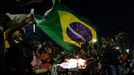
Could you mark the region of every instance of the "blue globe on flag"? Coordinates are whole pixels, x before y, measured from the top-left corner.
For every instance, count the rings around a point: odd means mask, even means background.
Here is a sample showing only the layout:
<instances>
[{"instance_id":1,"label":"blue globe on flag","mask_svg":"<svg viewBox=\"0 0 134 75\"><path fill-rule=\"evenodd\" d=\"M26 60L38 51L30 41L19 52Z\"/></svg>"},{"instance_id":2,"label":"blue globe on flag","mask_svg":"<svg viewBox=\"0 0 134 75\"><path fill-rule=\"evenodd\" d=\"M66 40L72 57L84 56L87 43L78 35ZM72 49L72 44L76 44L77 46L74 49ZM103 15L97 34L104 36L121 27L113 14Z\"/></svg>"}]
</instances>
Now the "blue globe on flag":
<instances>
[{"instance_id":1,"label":"blue globe on flag","mask_svg":"<svg viewBox=\"0 0 134 75\"><path fill-rule=\"evenodd\" d=\"M79 22L72 22L67 28L66 32L70 39L77 42L82 42L86 41L86 38L90 39L89 40L89 42L92 38L91 30Z\"/></svg>"}]
</instances>

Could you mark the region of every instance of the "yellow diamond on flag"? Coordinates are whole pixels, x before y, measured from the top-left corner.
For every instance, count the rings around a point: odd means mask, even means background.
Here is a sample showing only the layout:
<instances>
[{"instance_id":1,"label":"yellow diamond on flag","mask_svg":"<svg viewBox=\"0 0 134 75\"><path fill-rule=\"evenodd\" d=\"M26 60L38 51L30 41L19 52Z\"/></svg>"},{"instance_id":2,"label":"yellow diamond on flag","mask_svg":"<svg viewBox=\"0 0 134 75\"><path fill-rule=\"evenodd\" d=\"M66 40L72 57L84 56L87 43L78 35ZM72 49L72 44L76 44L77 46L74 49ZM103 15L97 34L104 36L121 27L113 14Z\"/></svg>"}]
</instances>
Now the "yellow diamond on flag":
<instances>
[{"instance_id":1,"label":"yellow diamond on flag","mask_svg":"<svg viewBox=\"0 0 134 75\"><path fill-rule=\"evenodd\" d=\"M95 40L97 38L96 33L96 32L91 26L89 23L87 23L75 16L71 13L67 11L58 11L59 16L62 29L64 42L72 43L73 44L80 47L81 46L80 43L85 41L85 37L87 37L91 40L88 41L92 42L94 38Z\"/></svg>"}]
</instances>

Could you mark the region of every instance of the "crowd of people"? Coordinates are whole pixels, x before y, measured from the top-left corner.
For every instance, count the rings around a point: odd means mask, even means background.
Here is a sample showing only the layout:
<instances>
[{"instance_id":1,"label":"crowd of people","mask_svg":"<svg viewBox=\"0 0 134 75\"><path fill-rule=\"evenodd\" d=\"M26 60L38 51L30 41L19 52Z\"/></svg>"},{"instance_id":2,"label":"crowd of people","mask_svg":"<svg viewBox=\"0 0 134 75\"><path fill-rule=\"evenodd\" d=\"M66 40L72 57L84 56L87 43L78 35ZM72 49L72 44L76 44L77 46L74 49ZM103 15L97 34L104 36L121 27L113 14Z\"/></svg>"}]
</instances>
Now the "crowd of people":
<instances>
[{"instance_id":1,"label":"crowd of people","mask_svg":"<svg viewBox=\"0 0 134 75\"><path fill-rule=\"evenodd\" d=\"M91 43L87 42L90 40L86 40L81 46L81 48L77 48L73 54L67 55L65 54L63 49L57 45L50 39L46 38L41 38L45 36L43 36L39 37L41 33L38 33L26 31L26 29L30 30L30 28L26 28L31 26L34 22L32 18L30 17L27 18L23 20L19 23L17 23L13 21L6 15L2 14L0 18L0 44L0 72L3 73L9 73L15 75L62 75L62 74L67 75L79 75L77 74L84 75L124 75L129 74L129 75L134 73L134 51L132 50L128 53L125 52L118 49L115 49L115 45L113 40L110 39L106 40L103 38L101 42L102 42L100 52L101 53L97 54ZM77 56L86 60L87 65L86 69L80 69L74 70L77 72L73 72L68 69L63 69L65 68L58 67L54 69L55 64L58 64L64 62L66 58L67 59L72 58L76 58L76 56Z\"/></svg>"},{"instance_id":2,"label":"crowd of people","mask_svg":"<svg viewBox=\"0 0 134 75\"><path fill-rule=\"evenodd\" d=\"M121 50L116 48L117 47L114 41L113 40L113 39L104 40L103 38L102 50L101 55L101 61L102 65L101 63L102 66L101 71L102 75L107 75L105 74L112 75L133 75L132 69L133 71L132 64L131 66L128 64L130 60L132 63L134 55L132 54L134 51L134 50L130 50L129 52L125 50Z\"/></svg>"}]
</instances>

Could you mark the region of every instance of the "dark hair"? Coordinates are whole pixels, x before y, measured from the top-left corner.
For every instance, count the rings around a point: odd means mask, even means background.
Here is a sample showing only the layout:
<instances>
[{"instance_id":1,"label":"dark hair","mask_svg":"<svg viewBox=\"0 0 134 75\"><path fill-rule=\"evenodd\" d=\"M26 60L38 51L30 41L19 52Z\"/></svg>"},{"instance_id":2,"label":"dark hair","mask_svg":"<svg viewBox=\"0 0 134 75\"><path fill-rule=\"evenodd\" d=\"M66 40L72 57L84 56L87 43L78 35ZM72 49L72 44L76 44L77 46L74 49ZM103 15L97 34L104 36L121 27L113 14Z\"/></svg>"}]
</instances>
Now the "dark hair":
<instances>
[{"instance_id":1,"label":"dark hair","mask_svg":"<svg viewBox=\"0 0 134 75\"><path fill-rule=\"evenodd\" d=\"M5 14L0 14L0 26L2 26L4 31L8 29L10 25L11 21L11 19Z\"/></svg>"}]
</instances>

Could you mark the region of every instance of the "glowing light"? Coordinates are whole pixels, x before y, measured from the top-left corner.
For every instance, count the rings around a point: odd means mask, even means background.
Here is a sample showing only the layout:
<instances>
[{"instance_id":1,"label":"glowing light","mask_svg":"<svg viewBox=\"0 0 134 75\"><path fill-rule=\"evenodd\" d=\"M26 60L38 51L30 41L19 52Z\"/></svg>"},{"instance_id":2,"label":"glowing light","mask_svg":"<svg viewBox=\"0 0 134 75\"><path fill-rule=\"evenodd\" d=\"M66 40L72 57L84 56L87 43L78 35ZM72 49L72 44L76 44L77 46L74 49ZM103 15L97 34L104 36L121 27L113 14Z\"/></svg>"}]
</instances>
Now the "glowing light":
<instances>
[{"instance_id":1,"label":"glowing light","mask_svg":"<svg viewBox=\"0 0 134 75\"><path fill-rule=\"evenodd\" d=\"M97 39L96 39L91 40L95 43L96 41L97 43Z\"/></svg>"},{"instance_id":2,"label":"glowing light","mask_svg":"<svg viewBox=\"0 0 134 75\"><path fill-rule=\"evenodd\" d=\"M57 64L57 66L59 66L65 69L77 68L81 69L85 69L87 65L86 64L86 60L85 60L81 58L76 59L70 58L72 59L66 59L66 61L61 63L62 64Z\"/></svg>"},{"instance_id":3,"label":"glowing light","mask_svg":"<svg viewBox=\"0 0 134 75\"><path fill-rule=\"evenodd\" d=\"M84 60L80 58L79 60L78 58L78 68L81 69L85 69L86 67L86 60Z\"/></svg>"},{"instance_id":4,"label":"glowing light","mask_svg":"<svg viewBox=\"0 0 134 75\"><path fill-rule=\"evenodd\" d=\"M129 54L129 49L127 49L126 50Z\"/></svg>"},{"instance_id":5,"label":"glowing light","mask_svg":"<svg viewBox=\"0 0 134 75\"><path fill-rule=\"evenodd\" d=\"M115 47L115 49L120 49L120 47Z\"/></svg>"}]
</instances>

